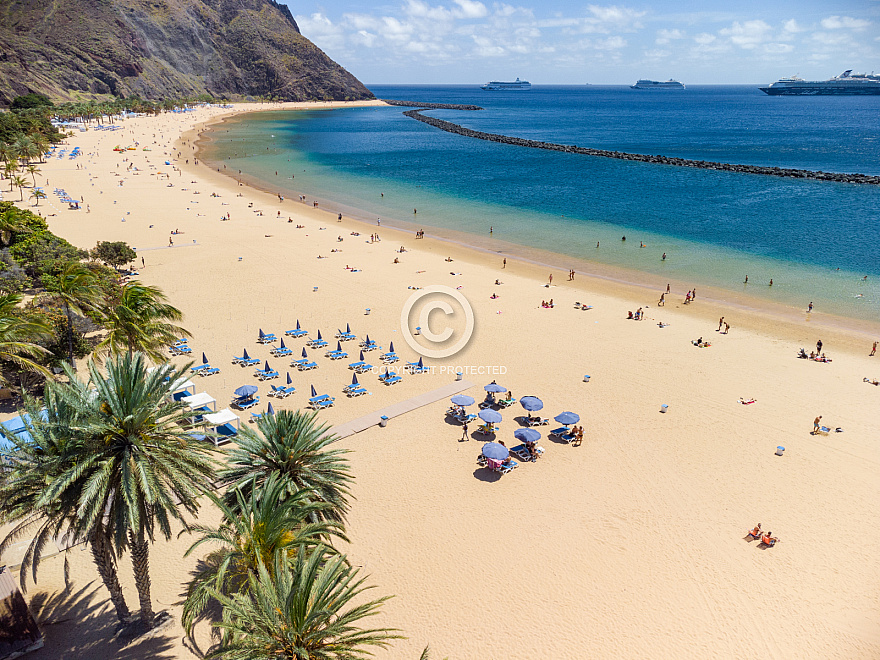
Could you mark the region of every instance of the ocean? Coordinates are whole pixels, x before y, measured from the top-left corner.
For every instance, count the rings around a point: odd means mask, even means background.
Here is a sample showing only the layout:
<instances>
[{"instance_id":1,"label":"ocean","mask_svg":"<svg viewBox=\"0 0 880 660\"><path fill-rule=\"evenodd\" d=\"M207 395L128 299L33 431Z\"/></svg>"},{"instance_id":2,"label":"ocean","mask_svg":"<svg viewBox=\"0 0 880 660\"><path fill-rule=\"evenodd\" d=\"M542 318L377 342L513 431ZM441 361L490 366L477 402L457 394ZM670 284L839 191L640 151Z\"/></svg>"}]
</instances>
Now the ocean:
<instances>
[{"instance_id":1,"label":"ocean","mask_svg":"<svg viewBox=\"0 0 880 660\"><path fill-rule=\"evenodd\" d=\"M566 256L642 275L742 293L800 309L812 300L817 311L873 321L880 321L880 187L790 179L614 160L504 145L449 134L403 116L404 107L382 107L320 111L256 113L232 119L216 131L202 158L290 197L302 194L369 221L473 236L473 243L493 249L489 236L520 247L525 257L531 248L554 253L564 269ZM485 92L474 86L369 86L378 98L479 105L482 111L433 110L426 113L480 131L603 149L736 163L880 175L880 97L770 97L751 86L696 86L683 91L639 91L620 86L535 86L528 92Z\"/></svg>"}]
</instances>

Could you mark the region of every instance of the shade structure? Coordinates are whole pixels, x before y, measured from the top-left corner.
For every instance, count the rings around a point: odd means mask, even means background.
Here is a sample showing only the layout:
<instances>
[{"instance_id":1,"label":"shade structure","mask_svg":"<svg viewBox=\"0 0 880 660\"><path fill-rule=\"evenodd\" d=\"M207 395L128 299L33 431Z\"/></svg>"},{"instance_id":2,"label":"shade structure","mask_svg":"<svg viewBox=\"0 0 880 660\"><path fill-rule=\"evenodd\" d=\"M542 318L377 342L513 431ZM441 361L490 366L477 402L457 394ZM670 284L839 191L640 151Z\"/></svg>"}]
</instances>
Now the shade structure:
<instances>
[{"instance_id":1,"label":"shade structure","mask_svg":"<svg viewBox=\"0 0 880 660\"><path fill-rule=\"evenodd\" d=\"M514 433L514 437L523 442L536 442L540 439L541 435L536 429L528 428L519 428Z\"/></svg>"},{"instance_id":2,"label":"shade structure","mask_svg":"<svg viewBox=\"0 0 880 660\"><path fill-rule=\"evenodd\" d=\"M180 399L192 410L196 410L203 407L217 403L215 399L205 392L204 392ZM211 409L216 408L215 404Z\"/></svg>"},{"instance_id":3,"label":"shade structure","mask_svg":"<svg viewBox=\"0 0 880 660\"><path fill-rule=\"evenodd\" d=\"M275 411L273 406L271 402L269 402L267 409L267 414L270 415L274 415Z\"/></svg>"},{"instance_id":4,"label":"shade structure","mask_svg":"<svg viewBox=\"0 0 880 660\"><path fill-rule=\"evenodd\" d=\"M351 333L350 326L347 322L346 329L346 333L349 334Z\"/></svg>"},{"instance_id":5,"label":"shade structure","mask_svg":"<svg viewBox=\"0 0 880 660\"><path fill-rule=\"evenodd\" d=\"M502 421L502 415L498 412L494 410L486 408L488 409L481 410L478 415L484 421L488 423L497 423Z\"/></svg>"},{"instance_id":6,"label":"shade structure","mask_svg":"<svg viewBox=\"0 0 880 660\"><path fill-rule=\"evenodd\" d=\"M341 345L341 341L337 341L337 352L342 352Z\"/></svg>"},{"instance_id":7,"label":"shade structure","mask_svg":"<svg viewBox=\"0 0 880 660\"><path fill-rule=\"evenodd\" d=\"M469 406L475 404L475 399L467 395L460 394L452 397L451 402L456 405L463 406Z\"/></svg>"},{"instance_id":8,"label":"shade structure","mask_svg":"<svg viewBox=\"0 0 880 660\"><path fill-rule=\"evenodd\" d=\"M543 409L544 405L542 401L538 398L533 396L525 396L520 399L521 406L526 410L530 412L537 411Z\"/></svg>"},{"instance_id":9,"label":"shade structure","mask_svg":"<svg viewBox=\"0 0 880 660\"><path fill-rule=\"evenodd\" d=\"M495 393L499 393L506 392L508 388L501 386L494 382L484 386L484 390L488 392Z\"/></svg>"},{"instance_id":10,"label":"shade structure","mask_svg":"<svg viewBox=\"0 0 880 660\"><path fill-rule=\"evenodd\" d=\"M266 335L265 334L260 327L259 332L259 338L262 338Z\"/></svg>"},{"instance_id":11,"label":"shade structure","mask_svg":"<svg viewBox=\"0 0 880 660\"><path fill-rule=\"evenodd\" d=\"M311 386L311 396L313 397L317 396L317 392L313 384Z\"/></svg>"},{"instance_id":12,"label":"shade structure","mask_svg":"<svg viewBox=\"0 0 880 660\"><path fill-rule=\"evenodd\" d=\"M418 362L418 366L419 368L423 368L424 367L423 363L423 359L424 358L420 357Z\"/></svg>"},{"instance_id":13,"label":"shade structure","mask_svg":"<svg viewBox=\"0 0 880 660\"><path fill-rule=\"evenodd\" d=\"M205 353L203 351L202 356L202 364L208 364L208 360Z\"/></svg>"},{"instance_id":14,"label":"shade structure","mask_svg":"<svg viewBox=\"0 0 880 660\"><path fill-rule=\"evenodd\" d=\"M246 349L246 347L243 351L243 356L245 360L249 360L250 358Z\"/></svg>"},{"instance_id":15,"label":"shade structure","mask_svg":"<svg viewBox=\"0 0 880 660\"><path fill-rule=\"evenodd\" d=\"M490 442L483 445L482 450L482 454L487 458L500 461L506 459L509 455L509 450L504 446L498 443Z\"/></svg>"},{"instance_id":16,"label":"shade structure","mask_svg":"<svg viewBox=\"0 0 880 660\"><path fill-rule=\"evenodd\" d=\"M365 360L363 351L361 349L359 356L360 361L362 362Z\"/></svg>"},{"instance_id":17,"label":"shade structure","mask_svg":"<svg viewBox=\"0 0 880 660\"><path fill-rule=\"evenodd\" d=\"M394 348L393 341L391 341L389 347L389 351L390 353L394 353L395 352Z\"/></svg>"},{"instance_id":18,"label":"shade structure","mask_svg":"<svg viewBox=\"0 0 880 660\"><path fill-rule=\"evenodd\" d=\"M286 348L283 337L281 340L280 348L283 349L285 349Z\"/></svg>"},{"instance_id":19,"label":"shade structure","mask_svg":"<svg viewBox=\"0 0 880 660\"><path fill-rule=\"evenodd\" d=\"M239 420L238 416L227 408L215 413L209 413L204 415L204 419L212 426L221 426L228 423Z\"/></svg>"},{"instance_id":20,"label":"shade structure","mask_svg":"<svg viewBox=\"0 0 880 660\"><path fill-rule=\"evenodd\" d=\"M268 372L269 371L271 370L267 360L266 359L264 367L264 371Z\"/></svg>"},{"instance_id":21,"label":"shade structure","mask_svg":"<svg viewBox=\"0 0 880 660\"><path fill-rule=\"evenodd\" d=\"M308 359L308 358L305 347L304 349L303 347L301 355L303 359Z\"/></svg>"},{"instance_id":22,"label":"shade structure","mask_svg":"<svg viewBox=\"0 0 880 660\"><path fill-rule=\"evenodd\" d=\"M289 372L287 372L287 383L288 385L292 384L292 380Z\"/></svg>"},{"instance_id":23,"label":"shade structure","mask_svg":"<svg viewBox=\"0 0 880 660\"><path fill-rule=\"evenodd\" d=\"M580 417L576 413L566 411L561 413L555 417L554 416L555 421L564 425L568 425L576 423L579 421Z\"/></svg>"},{"instance_id":24,"label":"shade structure","mask_svg":"<svg viewBox=\"0 0 880 660\"><path fill-rule=\"evenodd\" d=\"M357 373L355 372L352 377L351 385L355 385L355 386L359 384L357 377Z\"/></svg>"},{"instance_id":25,"label":"shade structure","mask_svg":"<svg viewBox=\"0 0 880 660\"><path fill-rule=\"evenodd\" d=\"M300 323L298 319L297 320L296 325L296 329L298 330L302 329L300 327Z\"/></svg>"},{"instance_id":26,"label":"shade structure","mask_svg":"<svg viewBox=\"0 0 880 660\"><path fill-rule=\"evenodd\" d=\"M371 342L369 335L366 335L365 343L368 344L372 343Z\"/></svg>"},{"instance_id":27,"label":"shade structure","mask_svg":"<svg viewBox=\"0 0 880 660\"><path fill-rule=\"evenodd\" d=\"M317 335L318 340L322 340L322 335L320 330L318 330Z\"/></svg>"},{"instance_id":28,"label":"shade structure","mask_svg":"<svg viewBox=\"0 0 880 660\"><path fill-rule=\"evenodd\" d=\"M258 391L258 387L254 385L243 385L235 390L234 394L239 397L246 397L251 396Z\"/></svg>"}]
</instances>

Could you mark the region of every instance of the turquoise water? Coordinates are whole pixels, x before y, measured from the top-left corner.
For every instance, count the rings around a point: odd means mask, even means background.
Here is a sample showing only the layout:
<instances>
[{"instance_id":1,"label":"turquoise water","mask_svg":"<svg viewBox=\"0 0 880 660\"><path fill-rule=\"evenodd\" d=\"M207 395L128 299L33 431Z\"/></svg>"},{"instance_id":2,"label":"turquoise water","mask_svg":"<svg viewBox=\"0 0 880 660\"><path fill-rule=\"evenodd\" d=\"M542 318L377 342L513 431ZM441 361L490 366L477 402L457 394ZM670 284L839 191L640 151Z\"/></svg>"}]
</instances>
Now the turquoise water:
<instances>
[{"instance_id":1,"label":"turquoise water","mask_svg":"<svg viewBox=\"0 0 880 660\"><path fill-rule=\"evenodd\" d=\"M326 199L360 210L361 217L391 224L396 220L487 236L490 225L502 240L703 286L711 285L802 308L812 299L817 309L856 318L880 320L880 187L793 180L602 159L495 144L448 134L402 116L400 107L282 113L259 113L225 123L205 157L264 181L269 188ZM623 88L537 88L525 93L490 93L467 87L372 87L378 97L483 105L483 112L431 111L433 115L483 131L609 149L741 163L880 174L880 98L832 97L817 98L769 97L750 87L700 88L683 92L640 92Z\"/></svg>"}]
</instances>

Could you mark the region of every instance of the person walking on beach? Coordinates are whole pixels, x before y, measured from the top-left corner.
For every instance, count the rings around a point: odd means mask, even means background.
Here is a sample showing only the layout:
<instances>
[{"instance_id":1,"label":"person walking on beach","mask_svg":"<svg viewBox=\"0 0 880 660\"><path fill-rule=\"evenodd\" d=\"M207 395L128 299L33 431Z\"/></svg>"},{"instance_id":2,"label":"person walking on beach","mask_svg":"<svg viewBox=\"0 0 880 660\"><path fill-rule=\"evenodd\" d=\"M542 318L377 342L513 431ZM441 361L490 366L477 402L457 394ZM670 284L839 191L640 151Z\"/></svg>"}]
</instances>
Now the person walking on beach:
<instances>
[{"instance_id":1,"label":"person walking on beach","mask_svg":"<svg viewBox=\"0 0 880 660\"><path fill-rule=\"evenodd\" d=\"M658 302L658 306L665 306L665 293L661 293L661 296L659 301Z\"/></svg>"},{"instance_id":2,"label":"person walking on beach","mask_svg":"<svg viewBox=\"0 0 880 660\"><path fill-rule=\"evenodd\" d=\"M722 316L719 321L718 331L721 331L723 323L724 323L724 316Z\"/></svg>"},{"instance_id":3,"label":"person walking on beach","mask_svg":"<svg viewBox=\"0 0 880 660\"><path fill-rule=\"evenodd\" d=\"M748 275L745 276L744 284L748 284Z\"/></svg>"},{"instance_id":4,"label":"person walking on beach","mask_svg":"<svg viewBox=\"0 0 880 660\"><path fill-rule=\"evenodd\" d=\"M551 285L552 285L553 277L552 272L549 276L549 282L548 286Z\"/></svg>"},{"instance_id":5,"label":"person walking on beach","mask_svg":"<svg viewBox=\"0 0 880 660\"><path fill-rule=\"evenodd\" d=\"M821 355L821 354L823 343L820 338L820 340L818 340L816 346L816 350L817 354Z\"/></svg>"},{"instance_id":6,"label":"person walking on beach","mask_svg":"<svg viewBox=\"0 0 880 660\"><path fill-rule=\"evenodd\" d=\"M666 293L669 294L671 290L671 286L668 282L667 286Z\"/></svg>"},{"instance_id":7,"label":"person walking on beach","mask_svg":"<svg viewBox=\"0 0 880 660\"><path fill-rule=\"evenodd\" d=\"M730 327L729 323L726 323L725 321L725 326L723 334L727 335L729 332Z\"/></svg>"},{"instance_id":8,"label":"person walking on beach","mask_svg":"<svg viewBox=\"0 0 880 660\"><path fill-rule=\"evenodd\" d=\"M813 306L813 302L811 301L808 306L808 308L807 312L810 313L812 312Z\"/></svg>"},{"instance_id":9,"label":"person walking on beach","mask_svg":"<svg viewBox=\"0 0 880 660\"><path fill-rule=\"evenodd\" d=\"M490 230L489 232L491 236L493 233L493 228L494 227L490 226Z\"/></svg>"},{"instance_id":10,"label":"person walking on beach","mask_svg":"<svg viewBox=\"0 0 880 660\"><path fill-rule=\"evenodd\" d=\"M878 344L878 342L874 340L873 345L871 351L869 355L870 356L874 356L876 352Z\"/></svg>"},{"instance_id":11,"label":"person walking on beach","mask_svg":"<svg viewBox=\"0 0 880 660\"><path fill-rule=\"evenodd\" d=\"M665 261L667 256L665 252L662 255L661 260L664 261Z\"/></svg>"},{"instance_id":12,"label":"person walking on beach","mask_svg":"<svg viewBox=\"0 0 880 660\"><path fill-rule=\"evenodd\" d=\"M506 268L506 258L503 259L503 263L502 267L503 269Z\"/></svg>"},{"instance_id":13,"label":"person walking on beach","mask_svg":"<svg viewBox=\"0 0 880 660\"><path fill-rule=\"evenodd\" d=\"M814 435L818 433L820 429L820 422L822 418L821 414L820 416L815 417L813 424L814 428L812 434L815 434Z\"/></svg>"},{"instance_id":14,"label":"person walking on beach","mask_svg":"<svg viewBox=\"0 0 880 660\"><path fill-rule=\"evenodd\" d=\"M466 421L463 425L463 432L462 441L467 441L469 440L468 435L468 425Z\"/></svg>"}]
</instances>

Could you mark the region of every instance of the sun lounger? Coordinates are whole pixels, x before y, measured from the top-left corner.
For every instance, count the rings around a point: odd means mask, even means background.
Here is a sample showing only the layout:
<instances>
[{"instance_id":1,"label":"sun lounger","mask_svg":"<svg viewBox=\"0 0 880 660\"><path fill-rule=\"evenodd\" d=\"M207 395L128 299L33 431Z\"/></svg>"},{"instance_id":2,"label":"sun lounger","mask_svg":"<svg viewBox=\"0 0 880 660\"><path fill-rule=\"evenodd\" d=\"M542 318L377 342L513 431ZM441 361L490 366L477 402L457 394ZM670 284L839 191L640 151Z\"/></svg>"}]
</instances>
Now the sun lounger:
<instances>
[{"instance_id":1,"label":"sun lounger","mask_svg":"<svg viewBox=\"0 0 880 660\"><path fill-rule=\"evenodd\" d=\"M373 365L364 362L362 363L354 369L355 372L361 374L365 373L373 369Z\"/></svg>"},{"instance_id":2,"label":"sun lounger","mask_svg":"<svg viewBox=\"0 0 880 660\"><path fill-rule=\"evenodd\" d=\"M349 369L356 370L361 367L365 365L366 363L362 361L358 361L360 362L350 363L348 366Z\"/></svg>"},{"instance_id":3,"label":"sun lounger","mask_svg":"<svg viewBox=\"0 0 880 660\"><path fill-rule=\"evenodd\" d=\"M262 337L258 338L257 343L264 344L268 344L277 341L276 335L272 334L264 334Z\"/></svg>"},{"instance_id":4,"label":"sun lounger","mask_svg":"<svg viewBox=\"0 0 880 660\"><path fill-rule=\"evenodd\" d=\"M348 353L341 351L331 351L327 353L326 352L325 356L333 360L343 359L348 358Z\"/></svg>"},{"instance_id":5,"label":"sun lounger","mask_svg":"<svg viewBox=\"0 0 880 660\"><path fill-rule=\"evenodd\" d=\"M514 469L518 467L519 464L515 461L509 460L502 463L496 470L504 474L505 474Z\"/></svg>"},{"instance_id":6,"label":"sun lounger","mask_svg":"<svg viewBox=\"0 0 880 660\"><path fill-rule=\"evenodd\" d=\"M277 370L270 370L268 371L258 372L257 377L258 375L259 380L263 381L278 378L279 374Z\"/></svg>"},{"instance_id":7,"label":"sun lounger","mask_svg":"<svg viewBox=\"0 0 880 660\"><path fill-rule=\"evenodd\" d=\"M198 376L204 377L214 375L221 372L219 368L209 368L198 371Z\"/></svg>"},{"instance_id":8,"label":"sun lounger","mask_svg":"<svg viewBox=\"0 0 880 660\"><path fill-rule=\"evenodd\" d=\"M175 341L172 345L172 346L177 347L183 346L187 344L188 340L187 338L182 338Z\"/></svg>"},{"instance_id":9,"label":"sun lounger","mask_svg":"<svg viewBox=\"0 0 880 660\"><path fill-rule=\"evenodd\" d=\"M367 352L376 350L380 350L383 348L374 342L370 342L369 344L364 344L362 343L360 347L363 351Z\"/></svg>"},{"instance_id":10,"label":"sun lounger","mask_svg":"<svg viewBox=\"0 0 880 660\"><path fill-rule=\"evenodd\" d=\"M245 361L246 359L247 358L237 356L233 356L232 360L232 364L239 364Z\"/></svg>"},{"instance_id":11,"label":"sun lounger","mask_svg":"<svg viewBox=\"0 0 880 660\"><path fill-rule=\"evenodd\" d=\"M501 408L506 408L516 403L517 399L513 398L509 399L501 399L495 404Z\"/></svg>"},{"instance_id":12,"label":"sun lounger","mask_svg":"<svg viewBox=\"0 0 880 660\"><path fill-rule=\"evenodd\" d=\"M564 441L568 444L570 444L576 440L577 440L577 437L570 433L565 434L557 435L560 439Z\"/></svg>"},{"instance_id":13,"label":"sun lounger","mask_svg":"<svg viewBox=\"0 0 880 660\"><path fill-rule=\"evenodd\" d=\"M259 420L263 417L264 413L251 413L250 421L253 423Z\"/></svg>"},{"instance_id":14,"label":"sun lounger","mask_svg":"<svg viewBox=\"0 0 880 660\"><path fill-rule=\"evenodd\" d=\"M493 425L487 424L483 424L478 427L477 432L483 434L490 434L497 433L499 429L497 425L491 424Z\"/></svg>"},{"instance_id":15,"label":"sun lounger","mask_svg":"<svg viewBox=\"0 0 880 660\"><path fill-rule=\"evenodd\" d=\"M254 397L247 397L235 399L230 404L242 410L245 410L254 406L258 404L260 400L259 396Z\"/></svg>"},{"instance_id":16,"label":"sun lounger","mask_svg":"<svg viewBox=\"0 0 880 660\"><path fill-rule=\"evenodd\" d=\"M549 418L527 418L527 423L529 427L549 425Z\"/></svg>"},{"instance_id":17,"label":"sun lounger","mask_svg":"<svg viewBox=\"0 0 880 660\"><path fill-rule=\"evenodd\" d=\"M351 333L344 333L337 335L337 337L340 341L352 341L357 339L357 336Z\"/></svg>"},{"instance_id":18,"label":"sun lounger","mask_svg":"<svg viewBox=\"0 0 880 660\"><path fill-rule=\"evenodd\" d=\"M407 362L407 371L413 374L417 374L426 373L430 371L429 367L423 366L419 366L418 362L411 363Z\"/></svg>"},{"instance_id":19,"label":"sun lounger","mask_svg":"<svg viewBox=\"0 0 880 660\"><path fill-rule=\"evenodd\" d=\"M301 358L303 359L293 360L290 364L291 367L297 367L302 364L306 364L310 362L311 361L307 358Z\"/></svg>"},{"instance_id":20,"label":"sun lounger","mask_svg":"<svg viewBox=\"0 0 880 660\"><path fill-rule=\"evenodd\" d=\"M553 430L549 432L549 435L555 435L561 437L570 433L569 428L564 426Z\"/></svg>"},{"instance_id":21,"label":"sun lounger","mask_svg":"<svg viewBox=\"0 0 880 660\"><path fill-rule=\"evenodd\" d=\"M319 366L314 361L309 361L304 363L296 365L299 371L305 371L315 369Z\"/></svg>"},{"instance_id":22,"label":"sun lounger","mask_svg":"<svg viewBox=\"0 0 880 660\"><path fill-rule=\"evenodd\" d=\"M192 350L187 346L183 345L181 346L175 346L169 347L170 352L176 355L180 355L191 354Z\"/></svg>"},{"instance_id":23,"label":"sun lounger","mask_svg":"<svg viewBox=\"0 0 880 660\"><path fill-rule=\"evenodd\" d=\"M514 454L522 460L525 461L532 461L532 456L525 444L522 444L510 449L510 452ZM539 456L544 453L544 449L540 447L536 447L536 454Z\"/></svg>"},{"instance_id":24,"label":"sun lounger","mask_svg":"<svg viewBox=\"0 0 880 660\"><path fill-rule=\"evenodd\" d=\"M324 339L311 339L306 342L306 346L309 346L315 348L322 348L327 346L328 344Z\"/></svg>"},{"instance_id":25,"label":"sun lounger","mask_svg":"<svg viewBox=\"0 0 880 660\"><path fill-rule=\"evenodd\" d=\"M270 353L276 357L285 357L291 355L293 351L287 347L282 348L276 347L272 349L271 348Z\"/></svg>"},{"instance_id":26,"label":"sun lounger","mask_svg":"<svg viewBox=\"0 0 880 660\"><path fill-rule=\"evenodd\" d=\"M334 407L334 400L331 399L327 399L314 404L313 407L316 410L320 410L325 408Z\"/></svg>"},{"instance_id":27,"label":"sun lounger","mask_svg":"<svg viewBox=\"0 0 880 660\"><path fill-rule=\"evenodd\" d=\"M292 329L294 330L289 330L284 333L287 336L295 338L298 338L309 335L307 331L300 329Z\"/></svg>"},{"instance_id":28,"label":"sun lounger","mask_svg":"<svg viewBox=\"0 0 880 660\"><path fill-rule=\"evenodd\" d=\"M211 368L209 364L201 364L190 369L191 372L196 373L205 369L209 369Z\"/></svg>"},{"instance_id":29,"label":"sun lounger","mask_svg":"<svg viewBox=\"0 0 880 660\"><path fill-rule=\"evenodd\" d=\"M239 364L243 367L253 366L260 363L260 359L254 358L249 358L240 361Z\"/></svg>"},{"instance_id":30,"label":"sun lounger","mask_svg":"<svg viewBox=\"0 0 880 660\"><path fill-rule=\"evenodd\" d=\"M393 385L398 383L402 381L402 377L395 375L384 378L380 380L386 385Z\"/></svg>"},{"instance_id":31,"label":"sun lounger","mask_svg":"<svg viewBox=\"0 0 880 660\"><path fill-rule=\"evenodd\" d=\"M273 385L270 385L270 391L269 396L274 396L278 398L284 398L295 392L295 388L291 386L283 386L277 387Z\"/></svg>"},{"instance_id":32,"label":"sun lounger","mask_svg":"<svg viewBox=\"0 0 880 660\"><path fill-rule=\"evenodd\" d=\"M367 394L369 393L366 389L362 387L358 387L358 388L350 390L346 392L347 396L351 397L351 398Z\"/></svg>"},{"instance_id":33,"label":"sun lounger","mask_svg":"<svg viewBox=\"0 0 880 660\"><path fill-rule=\"evenodd\" d=\"M399 361L399 357L394 353L391 352L380 355L380 360L385 364L390 364L395 363Z\"/></svg>"}]
</instances>

